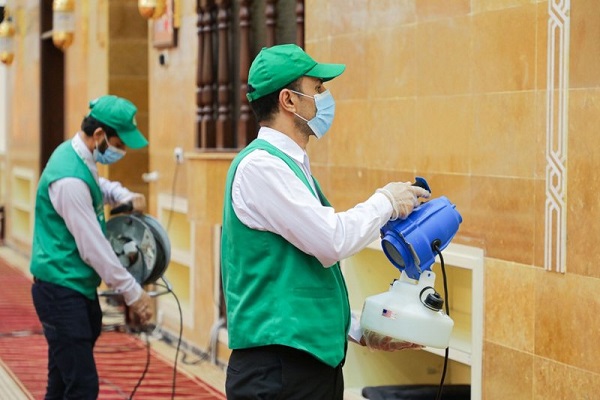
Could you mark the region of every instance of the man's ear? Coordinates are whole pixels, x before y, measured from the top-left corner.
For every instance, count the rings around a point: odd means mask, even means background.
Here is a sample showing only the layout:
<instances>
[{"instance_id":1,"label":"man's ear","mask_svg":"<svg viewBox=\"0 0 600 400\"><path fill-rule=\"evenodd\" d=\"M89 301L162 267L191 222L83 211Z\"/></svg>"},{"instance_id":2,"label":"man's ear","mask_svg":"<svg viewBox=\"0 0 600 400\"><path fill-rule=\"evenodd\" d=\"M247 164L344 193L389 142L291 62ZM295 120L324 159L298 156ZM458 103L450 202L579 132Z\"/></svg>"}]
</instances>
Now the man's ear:
<instances>
[{"instance_id":1,"label":"man's ear","mask_svg":"<svg viewBox=\"0 0 600 400\"><path fill-rule=\"evenodd\" d=\"M104 138L105 134L105 133L102 128L98 127L94 132L92 136L92 137L94 140L99 142Z\"/></svg>"},{"instance_id":2,"label":"man's ear","mask_svg":"<svg viewBox=\"0 0 600 400\"><path fill-rule=\"evenodd\" d=\"M281 109L282 109L289 112L294 113L298 110L296 110L295 100L294 96L292 96L293 93L288 89L283 89L280 91L279 98L279 102Z\"/></svg>"}]
</instances>

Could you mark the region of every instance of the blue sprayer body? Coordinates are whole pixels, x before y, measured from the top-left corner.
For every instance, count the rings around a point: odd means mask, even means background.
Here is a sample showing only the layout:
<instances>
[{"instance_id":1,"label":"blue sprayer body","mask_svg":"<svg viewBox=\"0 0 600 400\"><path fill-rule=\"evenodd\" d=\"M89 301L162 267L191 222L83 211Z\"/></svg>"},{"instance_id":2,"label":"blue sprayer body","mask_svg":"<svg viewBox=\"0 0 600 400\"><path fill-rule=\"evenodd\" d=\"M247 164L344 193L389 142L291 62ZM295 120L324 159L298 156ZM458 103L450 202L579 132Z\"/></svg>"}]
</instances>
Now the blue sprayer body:
<instances>
[{"instance_id":1,"label":"blue sprayer body","mask_svg":"<svg viewBox=\"0 0 600 400\"><path fill-rule=\"evenodd\" d=\"M435 246L440 251L445 249L457 232L462 219L455 207L446 197L442 196L419 205L406 219L390 221L382 227L381 232L383 250L392 264L405 273L412 279L418 280L421 274L426 270L430 270L435 261L436 253Z\"/></svg>"}]
</instances>

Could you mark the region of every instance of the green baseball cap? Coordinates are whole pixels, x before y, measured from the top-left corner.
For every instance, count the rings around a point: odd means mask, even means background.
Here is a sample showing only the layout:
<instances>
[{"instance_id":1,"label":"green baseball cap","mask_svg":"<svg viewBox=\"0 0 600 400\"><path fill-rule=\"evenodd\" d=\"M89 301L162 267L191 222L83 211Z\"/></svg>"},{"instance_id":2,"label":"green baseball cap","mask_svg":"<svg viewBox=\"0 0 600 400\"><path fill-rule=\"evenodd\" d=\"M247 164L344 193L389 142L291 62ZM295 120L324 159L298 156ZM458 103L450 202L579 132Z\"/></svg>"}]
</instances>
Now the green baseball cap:
<instances>
[{"instance_id":1,"label":"green baseball cap","mask_svg":"<svg viewBox=\"0 0 600 400\"><path fill-rule=\"evenodd\" d=\"M321 79L327 82L343 73L346 67L344 64L334 64L318 63L307 54L306 54L302 48L294 44L284 44L262 49L253 61L249 71L247 99L251 102L273 92L283 88L297 79L303 76L307 76Z\"/></svg>"},{"instance_id":2,"label":"green baseball cap","mask_svg":"<svg viewBox=\"0 0 600 400\"><path fill-rule=\"evenodd\" d=\"M129 100L112 95L106 95L97 98L89 102L90 111L88 115L114 129L119 137L127 147L134 149L141 148L147 146L148 142L147 140L138 129L135 117L137 110L136 106Z\"/></svg>"}]
</instances>

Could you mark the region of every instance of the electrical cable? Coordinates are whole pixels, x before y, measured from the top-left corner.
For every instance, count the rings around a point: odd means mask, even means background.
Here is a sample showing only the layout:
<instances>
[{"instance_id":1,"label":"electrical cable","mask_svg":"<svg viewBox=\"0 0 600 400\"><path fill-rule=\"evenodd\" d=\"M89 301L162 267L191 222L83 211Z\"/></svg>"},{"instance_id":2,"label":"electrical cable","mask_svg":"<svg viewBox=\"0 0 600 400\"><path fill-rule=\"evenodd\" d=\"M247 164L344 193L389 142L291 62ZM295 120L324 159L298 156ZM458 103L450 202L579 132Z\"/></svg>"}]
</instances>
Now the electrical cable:
<instances>
[{"instance_id":1,"label":"electrical cable","mask_svg":"<svg viewBox=\"0 0 600 400\"><path fill-rule=\"evenodd\" d=\"M134 396L138 388L141 384L145 376L149 369L150 361L150 346L149 337L150 336L146 335L146 347L147 351L146 364L141 376L140 377L138 381L134 387L128 399L131 400Z\"/></svg>"},{"instance_id":2,"label":"electrical cable","mask_svg":"<svg viewBox=\"0 0 600 400\"><path fill-rule=\"evenodd\" d=\"M179 300L175 293L162 276L161 278L165 284L155 283L158 287L159 286L166 288L168 292L172 294L175 299L177 305L180 318L179 331L178 339L177 343L175 356L173 369L172 388L172 394L171 399L174 399L175 397L176 377L178 357L181 345L183 332L183 315L181 305Z\"/></svg>"},{"instance_id":3,"label":"electrical cable","mask_svg":"<svg viewBox=\"0 0 600 400\"><path fill-rule=\"evenodd\" d=\"M161 278L165 284L154 282L155 285L165 288L167 292L172 294L175 299L178 308L179 316L179 335L176 350L173 369L172 388L171 399L175 399L177 365L183 332L183 315L181 305L179 300L175 293L162 275ZM147 358L145 368L141 376L133 390L128 400L132 399L137 389L141 384L149 368L150 360L150 346L148 333L146 333ZM142 259L143 270L142 279L145 279L145 271L147 271L147 267L143 253L137 245L138 256Z\"/></svg>"},{"instance_id":4,"label":"electrical cable","mask_svg":"<svg viewBox=\"0 0 600 400\"><path fill-rule=\"evenodd\" d=\"M173 371L171 394L171 399L174 400L175 398L176 382L177 366L182 339L183 331L183 315L181 305L179 300L175 293L162 276L161 278L165 284L163 284L156 282L155 285L165 288L167 292L172 294L175 299L178 308L179 316L179 333L174 360ZM147 359L145 368L141 376L128 399L132 400L137 389L141 384L149 368L150 360L150 350L149 335L146 334Z\"/></svg>"},{"instance_id":5,"label":"electrical cable","mask_svg":"<svg viewBox=\"0 0 600 400\"><path fill-rule=\"evenodd\" d=\"M170 226L174 209L175 198L175 194L177 179L179 167L179 163L176 163L174 171L172 186L171 191L171 205L169 213L169 215L166 226L166 232L169 233Z\"/></svg>"},{"instance_id":6,"label":"electrical cable","mask_svg":"<svg viewBox=\"0 0 600 400\"><path fill-rule=\"evenodd\" d=\"M443 283L445 302L445 310L447 315L450 316L448 294L447 280L444 261L442 253L439 247L439 240L437 240L432 243L432 248L437 254L440 258L440 262L442 273L443 279ZM449 357L449 347L446 347L443 368L440 383L436 397L436 400L441 400L441 399L445 377L447 370L448 361Z\"/></svg>"}]
</instances>

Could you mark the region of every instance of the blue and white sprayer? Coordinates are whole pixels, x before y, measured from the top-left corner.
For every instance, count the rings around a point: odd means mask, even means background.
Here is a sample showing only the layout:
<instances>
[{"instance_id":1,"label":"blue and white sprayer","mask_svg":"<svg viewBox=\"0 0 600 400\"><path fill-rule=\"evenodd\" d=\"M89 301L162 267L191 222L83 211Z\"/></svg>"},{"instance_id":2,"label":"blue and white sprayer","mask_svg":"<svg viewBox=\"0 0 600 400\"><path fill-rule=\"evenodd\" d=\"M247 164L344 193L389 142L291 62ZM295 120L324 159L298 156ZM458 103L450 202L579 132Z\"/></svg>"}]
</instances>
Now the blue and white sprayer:
<instances>
[{"instance_id":1,"label":"blue and white sprayer","mask_svg":"<svg viewBox=\"0 0 600 400\"><path fill-rule=\"evenodd\" d=\"M448 347L454 322L442 309L444 301L434 288L435 274L431 269L437 254L441 255L441 251L446 248L457 232L462 218L448 198L442 196L419 205L406 219L390 221L381 229L382 248L391 263L401 271L401 276L393 282L387 292L366 298L361 316L361 327L391 338L442 349ZM422 178L417 178L415 185L420 186L431 192L427 182Z\"/></svg>"}]
</instances>

